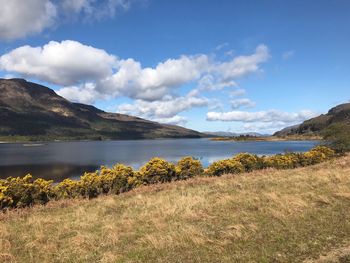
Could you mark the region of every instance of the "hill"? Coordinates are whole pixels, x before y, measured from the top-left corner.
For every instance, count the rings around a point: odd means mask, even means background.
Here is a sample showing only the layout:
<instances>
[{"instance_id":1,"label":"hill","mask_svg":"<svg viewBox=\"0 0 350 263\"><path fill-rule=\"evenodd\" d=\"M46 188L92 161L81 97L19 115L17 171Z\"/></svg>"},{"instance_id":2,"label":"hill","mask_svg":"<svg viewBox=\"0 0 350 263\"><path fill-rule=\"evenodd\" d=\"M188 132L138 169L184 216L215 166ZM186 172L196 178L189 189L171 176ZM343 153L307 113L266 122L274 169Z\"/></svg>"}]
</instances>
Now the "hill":
<instances>
[{"instance_id":1,"label":"hill","mask_svg":"<svg viewBox=\"0 0 350 263\"><path fill-rule=\"evenodd\" d=\"M317 117L304 121L302 124L289 127L275 133L274 136L302 135L316 135L318 134L331 125L337 123L350 124L350 103L346 103L337 106L329 110L327 114L323 114Z\"/></svg>"},{"instance_id":2,"label":"hill","mask_svg":"<svg viewBox=\"0 0 350 263\"><path fill-rule=\"evenodd\" d=\"M11 139L47 140L60 139L64 140L79 139L142 139L165 138L196 138L204 136L201 133L178 126L162 124L131 116L122 114L105 112L92 106L77 103L73 103L59 96L52 90L44 86L29 82L23 79L0 79L0 136L2 140Z\"/></svg>"},{"instance_id":3,"label":"hill","mask_svg":"<svg viewBox=\"0 0 350 263\"><path fill-rule=\"evenodd\" d=\"M9 211L0 215L0 261L9 262L253 262L349 262L350 232L350 155L317 165L291 170L265 170L239 175L228 175L221 177L199 177L185 181L137 188L133 191L115 196L111 195L89 200L78 199L54 202L50 202L47 206Z\"/></svg>"}]
</instances>

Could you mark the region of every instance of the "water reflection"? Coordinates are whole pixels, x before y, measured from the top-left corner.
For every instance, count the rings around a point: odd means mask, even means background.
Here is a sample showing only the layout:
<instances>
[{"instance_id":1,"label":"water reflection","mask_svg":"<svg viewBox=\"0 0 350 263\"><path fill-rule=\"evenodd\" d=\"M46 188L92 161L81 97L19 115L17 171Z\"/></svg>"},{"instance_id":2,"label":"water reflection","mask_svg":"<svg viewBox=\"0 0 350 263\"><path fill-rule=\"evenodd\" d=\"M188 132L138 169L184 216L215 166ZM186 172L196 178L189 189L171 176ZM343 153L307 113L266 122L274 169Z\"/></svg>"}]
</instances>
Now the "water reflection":
<instances>
[{"instance_id":1,"label":"water reflection","mask_svg":"<svg viewBox=\"0 0 350 263\"><path fill-rule=\"evenodd\" d=\"M42 165L36 164L38 165L19 165L1 166L0 169L1 173L0 178L6 178L12 176L14 177L21 176L28 174L32 174L34 178L44 178L48 180L54 180L55 182L60 181L68 177L75 179L79 178L84 172L91 172L95 171L100 167L92 165L82 165L60 164L53 164L51 165L47 164Z\"/></svg>"}]
</instances>

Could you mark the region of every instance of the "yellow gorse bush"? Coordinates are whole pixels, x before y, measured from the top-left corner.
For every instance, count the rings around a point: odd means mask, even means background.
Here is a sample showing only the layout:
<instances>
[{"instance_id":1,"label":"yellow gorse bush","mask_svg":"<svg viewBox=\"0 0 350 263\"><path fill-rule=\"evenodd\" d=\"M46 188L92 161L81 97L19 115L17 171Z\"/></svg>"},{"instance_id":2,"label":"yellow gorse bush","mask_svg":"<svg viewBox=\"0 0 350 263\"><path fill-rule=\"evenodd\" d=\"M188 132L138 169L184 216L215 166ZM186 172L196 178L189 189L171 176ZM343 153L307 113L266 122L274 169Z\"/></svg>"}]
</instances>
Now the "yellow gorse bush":
<instances>
[{"instance_id":1,"label":"yellow gorse bush","mask_svg":"<svg viewBox=\"0 0 350 263\"><path fill-rule=\"evenodd\" d=\"M39 179L33 180L32 176L29 174L23 177L15 177L17 178L10 177L4 180L0 180L0 204L2 208L7 207L22 207L29 206L35 204L44 204L48 202L53 196L52 185L52 181L48 181L43 179Z\"/></svg>"},{"instance_id":2,"label":"yellow gorse bush","mask_svg":"<svg viewBox=\"0 0 350 263\"><path fill-rule=\"evenodd\" d=\"M211 164L206 171L206 174L210 176L220 176L224 174L235 174L244 172L245 168L241 163L235 160L231 159L225 159L227 160L223 160L217 161Z\"/></svg>"},{"instance_id":3,"label":"yellow gorse bush","mask_svg":"<svg viewBox=\"0 0 350 263\"><path fill-rule=\"evenodd\" d=\"M203 167L200 161L196 160L191 157L185 157L178 161L178 162L176 166L176 179L179 180L185 180L195 176L201 175L203 172Z\"/></svg>"},{"instance_id":4,"label":"yellow gorse bush","mask_svg":"<svg viewBox=\"0 0 350 263\"><path fill-rule=\"evenodd\" d=\"M169 182L176 178L176 174L175 165L160 158L155 157L157 158L153 158L141 168L139 172L140 174L141 179L144 184L148 184Z\"/></svg>"},{"instance_id":5,"label":"yellow gorse bush","mask_svg":"<svg viewBox=\"0 0 350 263\"><path fill-rule=\"evenodd\" d=\"M82 185L80 181L77 181L69 179L64 179L63 181L57 184L54 188L54 193L57 199L64 199L75 198L81 196L82 190Z\"/></svg>"},{"instance_id":6,"label":"yellow gorse bush","mask_svg":"<svg viewBox=\"0 0 350 263\"><path fill-rule=\"evenodd\" d=\"M102 194L112 193L117 194L142 185L168 182L176 180L185 180L192 177L204 175L211 176L220 176L224 174L236 174L265 168L288 169L319 163L336 156L333 150L324 146L318 146L305 153L291 153L279 154L272 156L264 156L260 157L254 154L244 153L239 154L229 159L214 162L204 171L201 162L190 157L184 157L175 165L160 158L153 158L138 171L134 171L131 167L120 164L118 164L111 168L102 166L99 171L84 174L77 180L66 179L55 185L50 181L42 179L38 179L34 180L30 174L23 177L10 177L6 179L0 180L0 209L12 208L30 206L36 204L44 204L53 199L75 198L79 197L92 198Z\"/></svg>"}]
</instances>

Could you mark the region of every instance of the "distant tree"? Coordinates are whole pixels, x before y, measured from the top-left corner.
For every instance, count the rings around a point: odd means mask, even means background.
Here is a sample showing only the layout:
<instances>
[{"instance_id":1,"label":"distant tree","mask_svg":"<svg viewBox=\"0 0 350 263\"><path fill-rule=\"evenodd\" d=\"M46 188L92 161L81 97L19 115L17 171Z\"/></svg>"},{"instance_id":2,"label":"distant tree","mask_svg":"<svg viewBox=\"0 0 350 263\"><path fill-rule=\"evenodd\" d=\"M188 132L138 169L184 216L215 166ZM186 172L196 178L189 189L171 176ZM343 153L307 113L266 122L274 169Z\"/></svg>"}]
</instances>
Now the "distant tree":
<instances>
[{"instance_id":1,"label":"distant tree","mask_svg":"<svg viewBox=\"0 0 350 263\"><path fill-rule=\"evenodd\" d=\"M322 133L324 140L326 140L330 147L331 147L338 152L342 153L349 152L350 150L350 123L336 123L327 127Z\"/></svg>"}]
</instances>

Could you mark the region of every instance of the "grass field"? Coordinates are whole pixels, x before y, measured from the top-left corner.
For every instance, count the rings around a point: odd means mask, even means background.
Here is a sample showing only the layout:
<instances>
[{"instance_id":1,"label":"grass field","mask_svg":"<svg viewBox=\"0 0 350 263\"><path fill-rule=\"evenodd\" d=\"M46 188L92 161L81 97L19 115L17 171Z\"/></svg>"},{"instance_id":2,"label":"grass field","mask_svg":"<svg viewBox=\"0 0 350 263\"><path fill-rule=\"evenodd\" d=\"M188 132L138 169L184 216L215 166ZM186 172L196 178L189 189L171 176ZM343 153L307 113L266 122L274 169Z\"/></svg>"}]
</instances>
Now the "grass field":
<instances>
[{"instance_id":1,"label":"grass field","mask_svg":"<svg viewBox=\"0 0 350 263\"><path fill-rule=\"evenodd\" d=\"M350 262L350 155L323 164L290 170L266 170L234 176L228 175L218 178L195 178L187 181L143 187L118 196L105 196L90 200L73 200L50 202L47 206L30 208L0 214L0 262Z\"/></svg>"}]
</instances>

